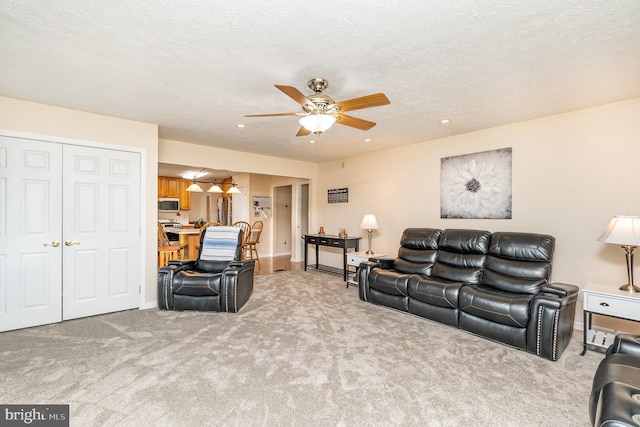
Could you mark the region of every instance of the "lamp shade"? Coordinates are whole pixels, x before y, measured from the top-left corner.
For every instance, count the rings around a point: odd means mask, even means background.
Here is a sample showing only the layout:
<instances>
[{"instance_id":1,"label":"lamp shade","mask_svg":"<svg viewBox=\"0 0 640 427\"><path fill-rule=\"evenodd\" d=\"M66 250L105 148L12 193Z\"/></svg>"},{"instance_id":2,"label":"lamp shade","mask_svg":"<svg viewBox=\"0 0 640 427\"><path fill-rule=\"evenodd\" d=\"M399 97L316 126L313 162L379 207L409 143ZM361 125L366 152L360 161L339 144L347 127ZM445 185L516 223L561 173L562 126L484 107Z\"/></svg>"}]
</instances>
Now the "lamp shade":
<instances>
[{"instance_id":1,"label":"lamp shade","mask_svg":"<svg viewBox=\"0 0 640 427\"><path fill-rule=\"evenodd\" d=\"M608 225L606 229L598 239L598 240L606 243L623 245L628 246L640 246L640 217L636 216L614 216Z\"/></svg>"},{"instance_id":2,"label":"lamp shade","mask_svg":"<svg viewBox=\"0 0 640 427\"><path fill-rule=\"evenodd\" d=\"M363 219L362 224L361 222L360 228L368 230L378 229L378 226L376 218L374 214L366 214Z\"/></svg>"},{"instance_id":3,"label":"lamp shade","mask_svg":"<svg viewBox=\"0 0 640 427\"><path fill-rule=\"evenodd\" d=\"M239 194L241 193L239 189L235 186L231 186L227 191L228 194Z\"/></svg>"},{"instance_id":4,"label":"lamp shade","mask_svg":"<svg viewBox=\"0 0 640 427\"><path fill-rule=\"evenodd\" d=\"M313 133L320 133L325 131L329 129L337 120L334 116L326 114L312 114L302 117L299 121L300 125L309 131Z\"/></svg>"},{"instance_id":5,"label":"lamp shade","mask_svg":"<svg viewBox=\"0 0 640 427\"><path fill-rule=\"evenodd\" d=\"M194 181L193 183L186 188L186 191L191 192L203 192L202 188Z\"/></svg>"},{"instance_id":6,"label":"lamp shade","mask_svg":"<svg viewBox=\"0 0 640 427\"><path fill-rule=\"evenodd\" d=\"M214 193L223 193L223 191L219 185L215 184L213 184L207 191L207 192Z\"/></svg>"}]
</instances>

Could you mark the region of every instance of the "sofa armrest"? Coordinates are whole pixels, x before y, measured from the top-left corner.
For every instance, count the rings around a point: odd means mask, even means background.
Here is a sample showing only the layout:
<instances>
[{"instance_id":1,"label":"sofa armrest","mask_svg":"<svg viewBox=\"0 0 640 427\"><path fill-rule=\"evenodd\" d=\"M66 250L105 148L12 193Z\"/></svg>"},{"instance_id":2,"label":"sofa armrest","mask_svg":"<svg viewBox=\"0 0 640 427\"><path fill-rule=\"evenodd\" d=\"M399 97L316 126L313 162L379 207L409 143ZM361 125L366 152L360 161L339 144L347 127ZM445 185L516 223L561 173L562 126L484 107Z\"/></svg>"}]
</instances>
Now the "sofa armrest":
<instances>
[{"instance_id":1,"label":"sofa armrest","mask_svg":"<svg viewBox=\"0 0 640 427\"><path fill-rule=\"evenodd\" d=\"M569 344L573 330L577 297L579 288L574 285L558 283L552 283L544 286L539 294L532 299L530 307L530 319L527 328L527 351L555 362Z\"/></svg>"},{"instance_id":2,"label":"sofa armrest","mask_svg":"<svg viewBox=\"0 0 640 427\"><path fill-rule=\"evenodd\" d=\"M613 343L607 351L607 354L618 353L624 354L628 354L640 357L640 335L637 335L622 333L616 335Z\"/></svg>"},{"instance_id":3,"label":"sofa armrest","mask_svg":"<svg viewBox=\"0 0 640 427\"><path fill-rule=\"evenodd\" d=\"M364 301L368 301L369 287L368 277L370 272L373 268L380 268L379 258L378 260L372 260L361 262L357 270L357 279L359 290L359 295L360 299Z\"/></svg>"},{"instance_id":4,"label":"sofa armrest","mask_svg":"<svg viewBox=\"0 0 640 427\"><path fill-rule=\"evenodd\" d=\"M370 258L369 262L370 261L377 263L379 268L384 269L390 269L394 268L394 264L395 258L383 257L373 257L375 258Z\"/></svg>"},{"instance_id":5,"label":"sofa armrest","mask_svg":"<svg viewBox=\"0 0 640 427\"><path fill-rule=\"evenodd\" d=\"M576 286L571 284L559 283L552 283L546 285L542 287L541 292L543 293L552 294L562 298L574 295L576 299L579 291L579 288Z\"/></svg>"}]
</instances>

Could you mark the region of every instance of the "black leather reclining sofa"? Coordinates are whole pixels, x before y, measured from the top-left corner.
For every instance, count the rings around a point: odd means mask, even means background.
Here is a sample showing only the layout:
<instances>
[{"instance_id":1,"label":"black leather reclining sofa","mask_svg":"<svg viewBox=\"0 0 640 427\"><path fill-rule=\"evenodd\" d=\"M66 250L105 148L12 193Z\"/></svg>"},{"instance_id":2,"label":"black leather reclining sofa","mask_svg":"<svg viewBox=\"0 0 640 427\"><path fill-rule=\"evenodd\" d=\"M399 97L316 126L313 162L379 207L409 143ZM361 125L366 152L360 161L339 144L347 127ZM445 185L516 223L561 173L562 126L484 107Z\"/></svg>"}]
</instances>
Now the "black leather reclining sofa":
<instances>
[{"instance_id":1,"label":"black leather reclining sofa","mask_svg":"<svg viewBox=\"0 0 640 427\"><path fill-rule=\"evenodd\" d=\"M372 259L361 264L358 271L359 295L362 300L407 312L461 329L529 352L553 361L558 358L569 343L572 334L578 287L570 284L549 283L555 240L552 236L540 234L457 229L408 228L402 235L398 256L394 259Z\"/></svg>"}]
</instances>

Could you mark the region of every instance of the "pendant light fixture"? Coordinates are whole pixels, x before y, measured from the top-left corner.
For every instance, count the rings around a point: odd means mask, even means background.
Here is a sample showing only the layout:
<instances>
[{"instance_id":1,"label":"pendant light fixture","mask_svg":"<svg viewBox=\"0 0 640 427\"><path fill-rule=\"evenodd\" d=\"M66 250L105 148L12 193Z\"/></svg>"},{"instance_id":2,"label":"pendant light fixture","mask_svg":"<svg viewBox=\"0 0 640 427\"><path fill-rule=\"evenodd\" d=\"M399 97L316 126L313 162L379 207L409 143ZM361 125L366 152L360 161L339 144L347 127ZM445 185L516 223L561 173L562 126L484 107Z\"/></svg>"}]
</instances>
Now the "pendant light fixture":
<instances>
[{"instance_id":1,"label":"pendant light fixture","mask_svg":"<svg viewBox=\"0 0 640 427\"><path fill-rule=\"evenodd\" d=\"M221 187L218 184L214 183L213 184L207 191L207 192L212 193L223 193L223 191Z\"/></svg>"},{"instance_id":2,"label":"pendant light fixture","mask_svg":"<svg viewBox=\"0 0 640 427\"><path fill-rule=\"evenodd\" d=\"M227 190L227 194L239 194L241 193L239 189L237 188L235 183L233 183L231 187Z\"/></svg>"},{"instance_id":3,"label":"pendant light fixture","mask_svg":"<svg viewBox=\"0 0 640 427\"><path fill-rule=\"evenodd\" d=\"M203 192L203 189L197 184L195 180L193 180L191 185L189 185L186 189L187 192Z\"/></svg>"},{"instance_id":4,"label":"pendant light fixture","mask_svg":"<svg viewBox=\"0 0 640 427\"><path fill-rule=\"evenodd\" d=\"M203 167L200 171L189 171L182 175L182 178L187 179L191 179L192 183L186 189L187 192L203 192L203 189L197 184L196 179L200 178L208 174L205 172Z\"/></svg>"}]
</instances>

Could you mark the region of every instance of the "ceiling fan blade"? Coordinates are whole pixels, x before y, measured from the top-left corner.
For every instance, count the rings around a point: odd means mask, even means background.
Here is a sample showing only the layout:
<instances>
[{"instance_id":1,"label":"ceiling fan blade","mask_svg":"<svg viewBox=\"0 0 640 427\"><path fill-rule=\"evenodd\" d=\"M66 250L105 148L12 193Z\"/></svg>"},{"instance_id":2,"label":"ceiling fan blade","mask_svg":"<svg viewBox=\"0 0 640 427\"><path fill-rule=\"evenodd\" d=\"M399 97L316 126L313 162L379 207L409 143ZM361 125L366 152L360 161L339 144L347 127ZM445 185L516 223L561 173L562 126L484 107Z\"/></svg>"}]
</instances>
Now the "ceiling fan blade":
<instances>
[{"instance_id":1,"label":"ceiling fan blade","mask_svg":"<svg viewBox=\"0 0 640 427\"><path fill-rule=\"evenodd\" d=\"M360 109L373 107L390 104L390 102L386 96L382 93L379 93L370 95L339 102L335 104L340 107L340 112L344 112L349 111Z\"/></svg>"},{"instance_id":2,"label":"ceiling fan blade","mask_svg":"<svg viewBox=\"0 0 640 427\"><path fill-rule=\"evenodd\" d=\"M304 107L306 105L313 105L313 103L303 94L296 88L292 86L278 85L277 84L274 86L280 90L299 104Z\"/></svg>"},{"instance_id":3,"label":"ceiling fan blade","mask_svg":"<svg viewBox=\"0 0 640 427\"><path fill-rule=\"evenodd\" d=\"M311 133L310 131L303 127L301 127L296 135L297 137L302 136L306 136L310 134Z\"/></svg>"},{"instance_id":4,"label":"ceiling fan blade","mask_svg":"<svg viewBox=\"0 0 640 427\"><path fill-rule=\"evenodd\" d=\"M338 114L338 118L336 123L356 128L362 130L368 130L372 128L377 123L369 121L342 114Z\"/></svg>"},{"instance_id":5,"label":"ceiling fan blade","mask_svg":"<svg viewBox=\"0 0 640 427\"><path fill-rule=\"evenodd\" d=\"M244 117L263 117L282 116L294 116L300 113L293 112L289 112L287 113L282 113L262 114L258 114L248 115L244 115Z\"/></svg>"}]
</instances>

